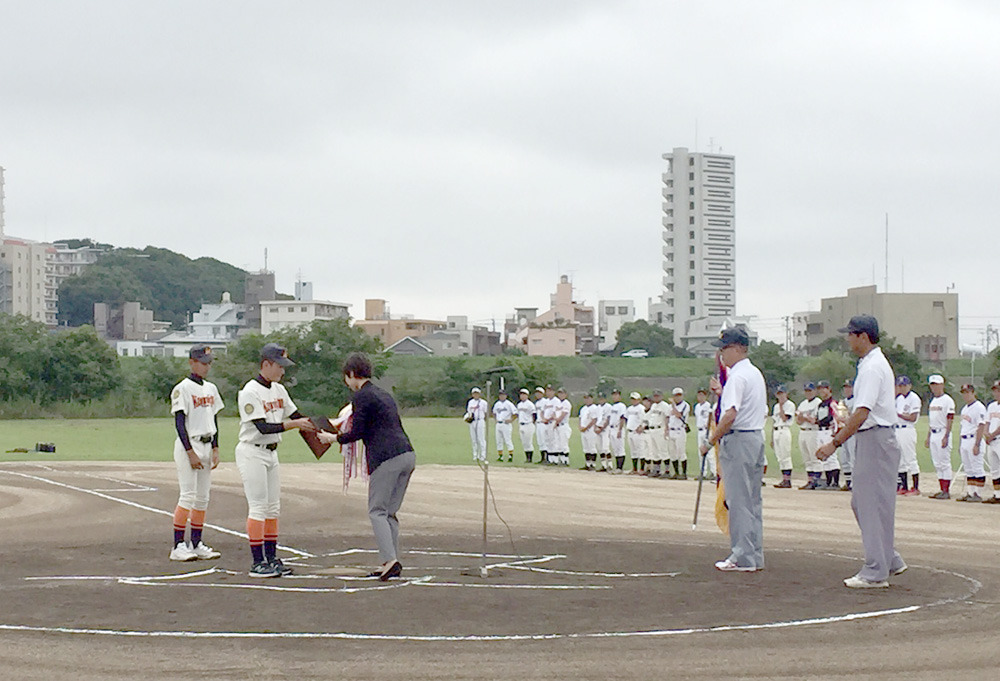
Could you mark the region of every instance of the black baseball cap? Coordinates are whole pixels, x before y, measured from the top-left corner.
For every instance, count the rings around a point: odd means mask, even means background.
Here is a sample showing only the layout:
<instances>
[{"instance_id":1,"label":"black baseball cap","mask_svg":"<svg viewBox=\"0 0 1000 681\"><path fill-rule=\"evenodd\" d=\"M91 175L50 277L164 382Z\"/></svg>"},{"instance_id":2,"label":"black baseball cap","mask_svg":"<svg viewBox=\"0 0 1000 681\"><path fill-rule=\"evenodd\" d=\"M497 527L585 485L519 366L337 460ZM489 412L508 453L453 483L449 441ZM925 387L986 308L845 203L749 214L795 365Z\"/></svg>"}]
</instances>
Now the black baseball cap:
<instances>
[{"instance_id":1,"label":"black baseball cap","mask_svg":"<svg viewBox=\"0 0 1000 681\"><path fill-rule=\"evenodd\" d=\"M803 389L809 391L814 390L816 389L816 385L812 382L807 382L803 385Z\"/></svg>"},{"instance_id":2,"label":"black baseball cap","mask_svg":"<svg viewBox=\"0 0 1000 681\"><path fill-rule=\"evenodd\" d=\"M274 343L268 343L262 348L260 353L261 359L271 361L283 367L293 366L295 363L287 357L287 351L284 347Z\"/></svg>"},{"instance_id":3,"label":"black baseball cap","mask_svg":"<svg viewBox=\"0 0 1000 681\"><path fill-rule=\"evenodd\" d=\"M714 347L723 348L733 345L741 345L747 348L750 343L748 334L743 328L737 327L721 330L719 338L711 343Z\"/></svg>"},{"instance_id":4,"label":"black baseball cap","mask_svg":"<svg viewBox=\"0 0 1000 681\"><path fill-rule=\"evenodd\" d=\"M197 344L192 346L189 352L189 358L204 364L211 364L213 360L213 355L211 347L206 344Z\"/></svg>"},{"instance_id":5,"label":"black baseball cap","mask_svg":"<svg viewBox=\"0 0 1000 681\"><path fill-rule=\"evenodd\" d=\"M858 334L867 334L870 338L877 340L879 337L879 328L877 320L873 316L867 315L857 315L850 319L847 326L838 330L839 333Z\"/></svg>"},{"instance_id":6,"label":"black baseball cap","mask_svg":"<svg viewBox=\"0 0 1000 681\"><path fill-rule=\"evenodd\" d=\"M830 388L830 384L829 381L825 380L820 380L817 384L817 388Z\"/></svg>"}]
</instances>

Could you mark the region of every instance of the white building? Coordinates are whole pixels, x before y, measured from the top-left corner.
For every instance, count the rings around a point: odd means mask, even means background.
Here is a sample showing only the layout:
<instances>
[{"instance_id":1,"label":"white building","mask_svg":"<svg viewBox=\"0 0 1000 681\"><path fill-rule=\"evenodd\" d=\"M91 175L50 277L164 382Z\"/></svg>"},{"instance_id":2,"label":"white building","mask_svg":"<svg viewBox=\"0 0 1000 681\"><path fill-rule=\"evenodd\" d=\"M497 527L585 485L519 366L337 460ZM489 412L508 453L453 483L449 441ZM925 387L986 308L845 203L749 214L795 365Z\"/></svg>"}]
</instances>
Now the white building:
<instances>
[{"instance_id":1,"label":"white building","mask_svg":"<svg viewBox=\"0 0 1000 681\"><path fill-rule=\"evenodd\" d=\"M677 344L687 349L688 337L694 342L701 337L701 328L715 326L736 313L735 198L735 160L733 156L719 154L691 153L685 148L677 148L663 156L668 168L662 175L664 200L662 222L663 286L659 302L650 305L649 320L672 330Z\"/></svg>"},{"instance_id":2,"label":"white building","mask_svg":"<svg viewBox=\"0 0 1000 681\"><path fill-rule=\"evenodd\" d=\"M35 321L51 326L56 326L57 304L57 286L51 272L50 262L54 251L52 245L19 238L0 235L0 312L24 315Z\"/></svg>"},{"instance_id":3,"label":"white building","mask_svg":"<svg viewBox=\"0 0 1000 681\"><path fill-rule=\"evenodd\" d=\"M599 326L598 341L598 351L609 351L614 349L617 343L617 333L623 324L635 322L635 305L633 300L600 300L597 305Z\"/></svg>"},{"instance_id":4,"label":"white building","mask_svg":"<svg viewBox=\"0 0 1000 681\"><path fill-rule=\"evenodd\" d=\"M708 358L713 357L718 349L711 343L718 339L722 330L726 328L741 327L746 331L749 337L751 347L758 345L759 335L749 327L751 317L709 317L688 321L688 334L685 338L685 348L695 356Z\"/></svg>"},{"instance_id":5,"label":"white building","mask_svg":"<svg viewBox=\"0 0 1000 681\"><path fill-rule=\"evenodd\" d=\"M300 326L316 320L348 319L350 304L326 301L306 300L272 300L260 302L261 320L261 334L266 335L278 330L292 326Z\"/></svg>"}]
</instances>

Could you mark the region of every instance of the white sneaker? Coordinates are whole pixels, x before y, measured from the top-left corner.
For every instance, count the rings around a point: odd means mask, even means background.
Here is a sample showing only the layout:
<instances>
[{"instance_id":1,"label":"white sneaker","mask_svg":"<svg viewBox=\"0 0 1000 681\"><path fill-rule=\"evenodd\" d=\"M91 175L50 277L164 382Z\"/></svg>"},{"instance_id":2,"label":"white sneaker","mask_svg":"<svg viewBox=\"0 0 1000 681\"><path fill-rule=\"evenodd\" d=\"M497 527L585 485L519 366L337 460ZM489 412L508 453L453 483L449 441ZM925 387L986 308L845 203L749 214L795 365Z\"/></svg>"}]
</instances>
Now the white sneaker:
<instances>
[{"instance_id":1,"label":"white sneaker","mask_svg":"<svg viewBox=\"0 0 1000 681\"><path fill-rule=\"evenodd\" d=\"M220 557L221 553L204 544L203 542L199 542L199 544L192 550L198 560L205 560L216 559Z\"/></svg>"},{"instance_id":2,"label":"white sneaker","mask_svg":"<svg viewBox=\"0 0 1000 681\"><path fill-rule=\"evenodd\" d=\"M716 562L714 567L718 570L723 571L752 572L755 572L759 568L746 566L740 566L728 559Z\"/></svg>"},{"instance_id":3,"label":"white sneaker","mask_svg":"<svg viewBox=\"0 0 1000 681\"><path fill-rule=\"evenodd\" d=\"M844 580L844 584L849 588L859 589L880 588L888 588L890 584L886 581L870 581L859 577L855 575Z\"/></svg>"},{"instance_id":4,"label":"white sneaker","mask_svg":"<svg viewBox=\"0 0 1000 681\"><path fill-rule=\"evenodd\" d=\"M180 542L170 551L169 560L183 562L198 560L198 555L188 546L186 542Z\"/></svg>"}]
</instances>

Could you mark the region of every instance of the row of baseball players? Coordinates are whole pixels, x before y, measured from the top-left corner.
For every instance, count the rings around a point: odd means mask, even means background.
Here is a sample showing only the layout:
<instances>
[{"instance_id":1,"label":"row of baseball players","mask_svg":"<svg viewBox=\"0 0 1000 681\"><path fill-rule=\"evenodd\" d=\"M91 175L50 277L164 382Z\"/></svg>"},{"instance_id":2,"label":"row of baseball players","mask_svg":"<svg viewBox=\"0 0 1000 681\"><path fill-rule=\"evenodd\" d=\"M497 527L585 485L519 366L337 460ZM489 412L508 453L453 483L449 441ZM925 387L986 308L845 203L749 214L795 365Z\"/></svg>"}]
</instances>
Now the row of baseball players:
<instances>
[{"instance_id":1,"label":"row of baseball players","mask_svg":"<svg viewBox=\"0 0 1000 681\"><path fill-rule=\"evenodd\" d=\"M675 388L669 401L664 401L662 391L655 390L646 398L636 391L630 394L630 406L624 403L618 390L612 391L610 400L600 392L595 403L593 393L586 394L579 412L579 427L586 470L624 473L627 441L634 474L671 479L687 479L687 457L686 446L690 414L694 414L700 444L707 436L712 409L707 390L699 390L694 408L684 400L684 389ZM533 462L536 443L540 456L537 463L569 466L570 415L573 408L564 389L550 386L536 388L533 402L527 388L520 389L518 403L510 401L505 391L501 391L491 410L496 422L497 460L512 462L514 457L513 428L516 420L526 463ZM485 424L489 407L479 388L473 388L464 419L469 423L473 459L483 462L487 459ZM705 463L712 480L716 478L715 457L708 457Z\"/></svg>"},{"instance_id":2,"label":"row of baseball players","mask_svg":"<svg viewBox=\"0 0 1000 681\"><path fill-rule=\"evenodd\" d=\"M849 380L843 385L843 400L839 403L833 400L829 383L825 381L804 384L805 399L796 406L787 397L787 391L780 385L776 391L777 401L772 410L772 445L784 479L774 487L791 488L791 426L799 426L799 446L808 481L798 489L838 489L839 473L843 471L845 482L839 489L850 490L854 450L850 440L846 442L839 457L835 454L824 461L817 460L815 451L831 440L853 410L853 383ZM992 386L994 399L988 407L978 400L973 385L964 384L960 391L965 404L960 413L960 453L968 484L966 493L956 500L1000 504L1000 381ZM950 482L954 477L951 461L953 423L956 415L955 402L945 391L945 380L940 374L929 376L928 383L932 396L928 405L928 432L923 445L928 448L938 479L940 490L930 496L935 499L950 499ZM895 435L901 450L898 476L897 495L920 496L916 424L923 404L907 375L896 378L896 413ZM986 463L993 478L992 494L986 495Z\"/></svg>"}]
</instances>

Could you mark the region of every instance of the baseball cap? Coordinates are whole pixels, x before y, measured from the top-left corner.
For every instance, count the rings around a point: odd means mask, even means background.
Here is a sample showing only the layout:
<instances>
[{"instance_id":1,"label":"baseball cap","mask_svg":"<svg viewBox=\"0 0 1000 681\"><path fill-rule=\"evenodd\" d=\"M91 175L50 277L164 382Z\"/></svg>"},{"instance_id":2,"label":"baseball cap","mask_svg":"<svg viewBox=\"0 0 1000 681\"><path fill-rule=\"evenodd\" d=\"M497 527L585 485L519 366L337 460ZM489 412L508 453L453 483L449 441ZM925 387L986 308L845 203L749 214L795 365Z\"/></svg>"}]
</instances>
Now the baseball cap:
<instances>
[{"instance_id":1,"label":"baseball cap","mask_svg":"<svg viewBox=\"0 0 1000 681\"><path fill-rule=\"evenodd\" d=\"M994 381L991 387L991 389L1000 389L1000 380L995 380L997 381Z\"/></svg>"},{"instance_id":2,"label":"baseball cap","mask_svg":"<svg viewBox=\"0 0 1000 681\"><path fill-rule=\"evenodd\" d=\"M662 390L658 389L654 389L651 394L654 396L662 396Z\"/></svg>"},{"instance_id":3,"label":"baseball cap","mask_svg":"<svg viewBox=\"0 0 1000 681\"><path fill-rule=\"evenodd\" d=\"M538 392L544 393L545 389L543 387L539 386L535 388L535 391Z\"/></svg>"},{"instance_id":4,"label":"baseball cap","mask_svg":"<svg viewBox=\"0 0 1000 681\"><path fill-rule=\"evenodd\" d=\"M519 390L519 394L529 394L529 390L526 388L522 388Z\"/></svg>"},{"instance_id":5,"label":"baseball cap","mask_svg":"<svg viewBox=\"0 0 1000 681\"><path fill-rule=\"evenodd\" d=\"M287 351L284 347L274 343L267 343L261 350L260 356L262 360L267 360L275 363L283 367L287 367L296 364L287 357Z\"/></svg>"},{"instance_id":6,"label":"baseball cap","mask_svg":"<svg viewBox=\"0 0 1000 681\"><path fill-rule=\"evenodd\" d=\"M630 399L642 399L642 395L638 392L633 392L629 394Z\"/></svg>"},{"instance_id":7,"label":"baseball cap","mask_svg":"<svg viewBox=\"0 0 1000 681\"><path fill-rule=\"evenodd\" d=\"M783 393L787 394L787 390L785 385L781 384L776 387L775 394L782 393Z\"/></svg>"},{"instance_id":8,"label":"baseball cap","mask_svg":"<svg viewBox=\"0 0 1000 681\"><path fill-rule=\"evenodd\" d=\"M498 395L507 395L507 394L506 390L502 389L501 388L498 392Z\"/></svg>"},{"instance_id":9,"label":"baseball cap","mask_svg":"<svg viewBox=\"0 0 1000 681\"><path fill-rule=\"evenodd\" d=\"M902 375L896 379L896 385L900 386L907 385L911 385L911 380L908 376Z\"/></svg>"},{"instance_id":10,"label":"baseball cap","mask_svg":"<svg viewBox=\"0 0 1000 681\"><path fill-rule=\"evenodd\" d=\"M473 387L471 390L471 394L481 393L481 389L478 387Z\"/></svg>"},{"instance_id":11,"label":"baseball cap","mask_svg":"<svg viewBox=\"0 0 1000 681\"><path fill-rule=\"evenodd\" d=\"M815 390L816 386L813 382L806 382L803 386L804 391L805 390Z\"/></svg>"},{"instance_id":12,"label":"baseball cap","mask_svg":"<svg viewBox=\"0 0 1000 681\"><path fill-rule=\"evenodd\" d=\"M867 315L856 315L850 319L846 327L838 329L838 333L861 334L867 334L871 337L877 340L879 337L879 328L877 320L873 316Z\"/></svg>"},{"instance_id":13,"label":"baseball cap","mask_svg":"<svg viewBox=\"0 0 1000 681\"><path fill-rule=\"evenodd\" d=\"M846 379L843 385L843 387L853 387L854 383L853 379Z\"/></svg>"},{"instance_id":14,"label":"baseball cap","mask_svg":"<svg viewBox=\"0 0 1000 681\"><path fill-rule=\"evenodd\" d=\"M213 360L212 348L206 344L196 344L189 350L189 358L205 364L210 364Z\"/></svg>"},{"instance_id":15,"label":"baseball cap","mask_svg":"<svg viewBox=\"0 0 1000 681\"><path fill-rule=\"evenodd\" d=\"M928 377L928 384L944 384L945 382L944 377L939 374L933 374Z\"/></svg>"},{"instance_id":16,"label":"baseball cap","mask_svg":"<svg viewBox=\"0 0 1000 681\"><path fill-rule=\"evenodd\" d=\"M679 387L675 387L672 391L673 396L674 395L683 395L684 393L683 389Z\"/></svg>"},{"instance_id":17,"label":"baseball cap","mask_svg":"<svg viewBox=\"0 0 1000 681\"><path fill-rule=\"evenodd\" d=\"M723 348L733 345L741 345L747 347L749 346L749 336L743 328L737 327L732 328L723 329L720 334L719 338L711 343L714 347Z\"/></svg>"},{"instance_id":18,"label":"baseball cap","mask_svg":"<svg viewBox=\"0 0 1000 681\"><path fill-rule=\"evenodd\" d=\"M830 383L826 380L821 380L816 384L818 389L819 388L830 388Z\"/></svg>"},{"instance_id":19,"label":"baseball cap","mask_svg":"<svg viewBox=\"0 0 1000 681\"><path fill-rule=\"evenodd\" d=\"M971 384L963 384L960 389L960 392L964 393L968 392L973 393L975 393L975 389L973 385Z\"/></svg>"}]
</instances>

